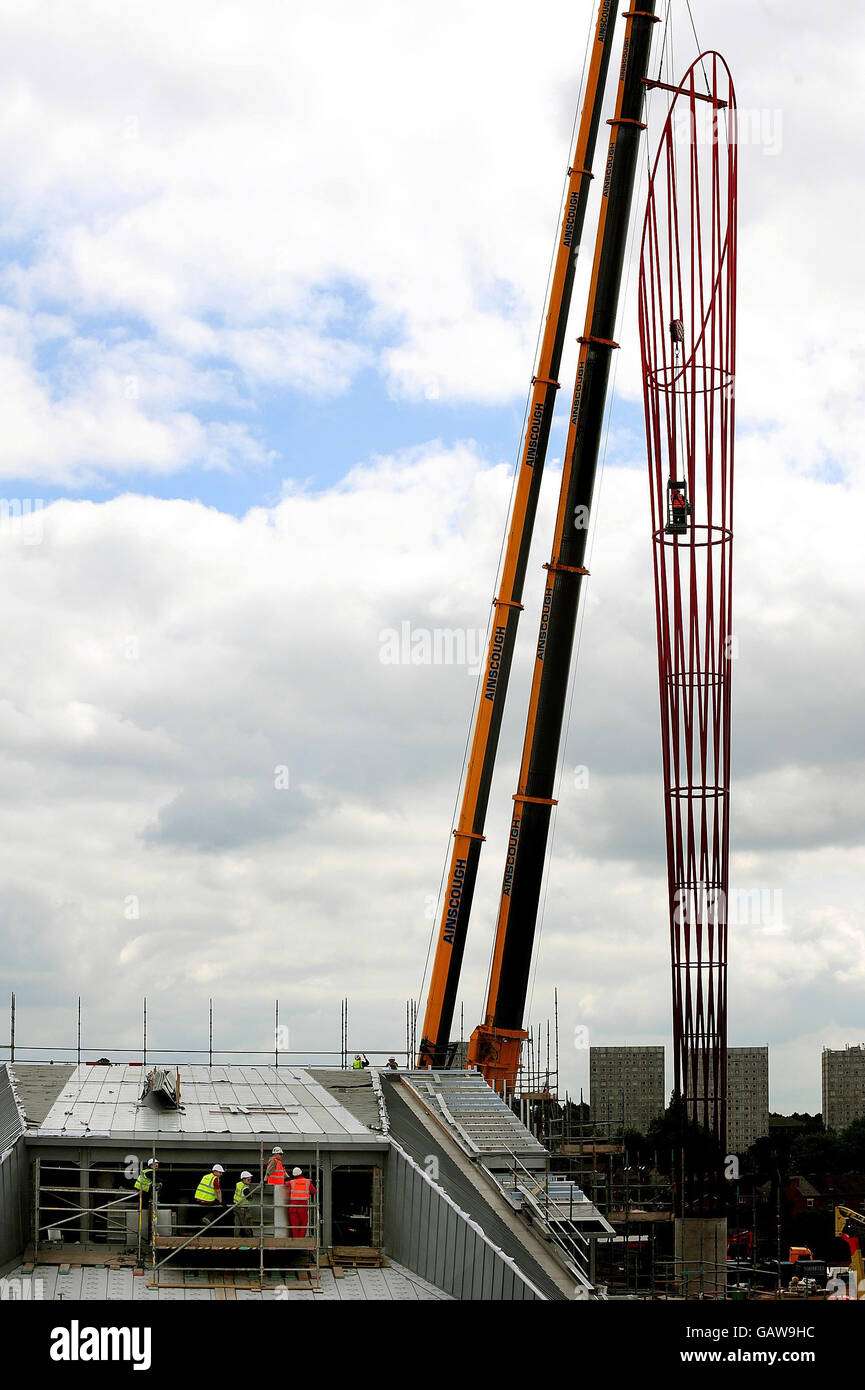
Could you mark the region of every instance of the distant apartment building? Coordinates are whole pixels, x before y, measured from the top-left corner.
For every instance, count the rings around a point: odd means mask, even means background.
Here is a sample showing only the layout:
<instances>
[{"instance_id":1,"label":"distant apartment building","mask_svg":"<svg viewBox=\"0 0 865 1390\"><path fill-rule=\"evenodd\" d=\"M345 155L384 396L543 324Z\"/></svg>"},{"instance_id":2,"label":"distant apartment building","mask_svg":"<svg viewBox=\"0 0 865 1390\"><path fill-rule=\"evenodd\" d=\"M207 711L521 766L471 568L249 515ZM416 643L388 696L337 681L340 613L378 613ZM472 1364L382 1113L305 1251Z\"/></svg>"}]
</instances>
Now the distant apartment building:
<instances>
[{"instance_id":1,"label":"distant apartment building","mask_svg":"<svg viewBox=\"0 0 865 1390\"><path fill-rule=\"evenodd\" d=\"M769 1134L769 1048L764 1046L727 1048L727 1147L729 1152L741 1154L758 1139Z\"/></svg>"},{"instance_id":2,"label":"distant apartment building","mask_svg":"<svg viewBox=\"0 0 865 1390\"><path fill-rule=\"evenodd\" d=\"M665 1107L665 1051L663 1046L590 1047L590 1113L592 1122L610 1127L611 1132L633 1129L645 1134L654 1119L663 1114Z\"/></svg>"},{"instance_id":3,"label":"distant apartment building","mask_svg":"<svg viewBox=\"0 0 865 1390\"><path fill-rule=\"evenodd\" d=\"M847 1045L843 1050L822 1049L822 1112L824 1127L842 1131L855 1120L865 1116L865 1044Z\"/></svg>"}]
</instances>

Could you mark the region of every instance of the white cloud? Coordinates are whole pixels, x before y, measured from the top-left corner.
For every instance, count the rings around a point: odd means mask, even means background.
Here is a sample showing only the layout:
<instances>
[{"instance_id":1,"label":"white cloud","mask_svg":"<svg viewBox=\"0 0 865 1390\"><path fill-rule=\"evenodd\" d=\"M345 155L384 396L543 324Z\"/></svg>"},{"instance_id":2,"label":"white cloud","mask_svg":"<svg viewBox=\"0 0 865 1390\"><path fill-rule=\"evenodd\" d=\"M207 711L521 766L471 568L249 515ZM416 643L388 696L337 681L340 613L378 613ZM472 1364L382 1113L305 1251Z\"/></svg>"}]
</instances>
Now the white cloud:
<instances>
[{"instance_id":1,"label":"white cloud","mask_svg":"<svg viewBox=\"0 0 865 1390\"><path fill-rule=\"evenodd\" d=\"M87 339L94 320L126 325L128 336L152 335L179 398L175 414L160 409L162 374L135 410L118 411L110 382L95 370L71 392L54 373L42 442L37 384L6 366L6 392L24 399L5 432L6 469L74 479L87 469L172 468L208 458L207 430L192 419L219 371L246 397L274 385L325 396L347 391L360 369L375 364L395 399L510 403L525 391L553 240L582 54L593 7L549 0L542 29L556 38L526 57L525 11L515 0L410 11L395 0L359 7L340 0L313 7L258 1L239 12L190 0L180 17L167 0L156 0L129 23L105 0L86 0L68 12L7 3L0 69L0 161L10 259L3 277L9 302L29 316L60 305L76 336ZM847 13L834 33L804 0L783 8L736 0L722 11L694 5L700 36L729 54L742 105L773 138L742 149L740 256L740 422L774 422L781 446L804 464L847 458L861 436L862 333L855 298L862 191L845 176L856 164L856 81L865 39L862 15ZM255 455L244 420L221 446L242 467ZM637 393L636 359L627 334L619 386ZM591 236L588 232L571 339L580 331ZM690 37L677 36L674 67L691 60ZM801 84L801 52L824 55ZM665 103L652 97L652 141ZM834 216L842 178L845 218Z\"/></svg>"},{"instance_id":2,"label":"white cloud","mask_svg":"<svg viewBox=\"0 0 865 1390\"><path fill-rule=\"evenodd\" d=\"M460 665L382 664L382 633L393 627L476 628L485 618L509 488L507 470L484 467L470 444L449 450L437 445L374 461L325 493L290 492L279 505L235 519L196 503L125 496L103 504L60 502L45 509L41 545L8 540L0 551L0 586L18 598L7 614L0 767L7 793L0 811L0 898L9 937L4 974L26 1008L67 1006L80 989L92 1035L133 1045L141 995L150 997L152 1045L200 1045L208 995L215 997L223 1040L268 1047L270 998L278 994L298 1048L333 1047L340 997L351 997L355 1041L391 1049L402 1041L405 997L418 991L430 928L428 898L436 894L474 682ZM765 583L755 540L775 487L771 474L755 483L755 508L743 517L736 578L743 613L734 691L735 743L764 751L734 782L732 888L780 893L784 921L731 929L731 1040L745 1044L855 1028L863 973L862 873L865 803L854 766L864 759L860 688L838 684L840 640L861 642L864 576L856 565L815 568L795 640L779 640L775 609L747 601ZM668 965L646 483L638 470L606 470L531 1015L545 1019L558 986L565 1083L578 1087L584 1058L569 1045L575 1026L588 1025L594 1041L663 1040L669 1030ZM481 1006L527 690L528 656L537 622L540 570L558 485L552 472L544 488L498 775L494 788L462 992L469 1028ZM791 699L819 635L822 669L814 690L832 688L832 721L814 722L808 701ZM813 544L841 549L855 543L860 497L839 517L820 513ZM814 482L796 479L773 502L776 525L787 530ZM784 1097L797 1092L782 1055L772 1072ZM590 787L581 790L570 769L586 764ZM290 788L276 790L275 770L288 766ZM818 1106L812 1077L801 1105Z\"/></svg>"}]
</instances>

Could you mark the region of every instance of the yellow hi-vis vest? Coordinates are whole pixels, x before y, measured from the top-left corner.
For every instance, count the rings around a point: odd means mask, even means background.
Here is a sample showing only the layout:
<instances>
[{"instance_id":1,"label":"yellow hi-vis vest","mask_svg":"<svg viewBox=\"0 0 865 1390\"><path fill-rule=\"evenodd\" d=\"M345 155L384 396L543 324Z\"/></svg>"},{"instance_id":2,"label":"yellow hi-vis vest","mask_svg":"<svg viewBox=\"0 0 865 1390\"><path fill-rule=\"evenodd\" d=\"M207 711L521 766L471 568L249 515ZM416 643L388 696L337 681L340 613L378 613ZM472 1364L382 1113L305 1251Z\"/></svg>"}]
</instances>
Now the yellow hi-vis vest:
<instances>
[{"instance_id":1,"label":"yellow hi-vis vest","mask_svg":"<svg viewBox=\"0 0 865 1390\"><path fill-rule=\"evenodd\" d=\"M363 1069L363 1064L362 1060L358 1058L354 1060L352 1065L354 1069Z\"/></svg>"},{"instance_id":2,"label":"yellow hi-vis vest","mask_svg":"<svg viewBox=\"0 0 865 1390\"><path fill-rule=\"evenodd\" d=\"M145 1194L149 1192L151 1185L151 1175L147 1169L142 1169L139 1174L134 1184L135 1189L139 1190Z\"/></svg>"},{"instance_id":3,"label":"yellow hi-vis vest","mask_svg":"<svg viewBox=\"0 0 865 1390\"><path fill-rule=\"evenodd\" d=\"M233 1203L237 1206L248 1206L247 1194L249 1189L245 1181L241 1180L237 1184L235 1189Z\"/></svg>"},{"instance_id":4,"label":"yellow hi-vis vest","mask_svg":"<svg viewBox=\"0 0 865 1390\"><path fill-rule=\"evenodd\" d=\"M205 1175L199 1183L195 1193L195 1200L210 1203L216 1201L216 1187L217 1175L211 1172Z\"/></svg>"}]
</instances>

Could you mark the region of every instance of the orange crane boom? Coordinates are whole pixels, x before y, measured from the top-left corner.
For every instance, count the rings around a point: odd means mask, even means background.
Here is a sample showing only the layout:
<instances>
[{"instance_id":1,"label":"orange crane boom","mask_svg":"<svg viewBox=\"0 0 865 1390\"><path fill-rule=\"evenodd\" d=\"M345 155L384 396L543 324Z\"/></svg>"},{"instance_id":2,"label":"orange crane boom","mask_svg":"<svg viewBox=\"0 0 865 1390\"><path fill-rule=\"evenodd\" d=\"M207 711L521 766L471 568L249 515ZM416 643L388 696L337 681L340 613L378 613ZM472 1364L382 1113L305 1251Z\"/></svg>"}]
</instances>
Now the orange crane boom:
<instances>
[{"instance_id":1,"label":"orange crane boom","mask_svg":"<svg viewBox=\"0 0 865 1390\"><path fill-rule=\"evenodd\" d=\"M468 1058L498 1090L514 1090L519 1064L524 1012L547 843L573 645L585 566L587 531L602 433L611 357L618 344L613 341L641 133L644 86L651 44L655 0L642 0L640 7L627 10L623 52L607 158L584 331L582 336L566 447L552 553L547 572L518 787L515 794L484 1021L472 1034Z\"/></svg>"},{"instance_id":2,"label":"orange crane boom","mask_svg":"<svg viewBox=\"0 0 865 1390\"><path fill-rule=\"evenodd\" d=\"M554 405L580 240L585 217L591 172L612 45L612 0L600 0L574 157L569 177L544 329L532 391L499 587L471 744L471 748L446 883L418 1059L419 1067L445 1066L489 797L520 611L523 587Z\"/></svg>"}]
</instances>

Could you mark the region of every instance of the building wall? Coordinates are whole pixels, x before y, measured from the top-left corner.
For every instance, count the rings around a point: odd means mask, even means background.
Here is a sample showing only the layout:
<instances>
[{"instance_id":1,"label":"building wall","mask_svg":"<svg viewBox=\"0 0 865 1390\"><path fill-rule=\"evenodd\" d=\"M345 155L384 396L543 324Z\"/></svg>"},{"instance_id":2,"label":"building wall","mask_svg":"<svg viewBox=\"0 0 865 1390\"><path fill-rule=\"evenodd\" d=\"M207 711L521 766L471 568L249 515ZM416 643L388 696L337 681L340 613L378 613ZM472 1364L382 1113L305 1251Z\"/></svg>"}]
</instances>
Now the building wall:
<instances>
[{"instance_id":1,"label":"building wall","mask_svg":"<svg viewBox=\"0 0 865 1390\"><path fill-rule=\"evenodd\" d=\"M822 1055L822 1110L824 1127L841 1131L857 1119L865 1116L865 1045L848 1045L842 1050L824 1049Z\"/></svg>"},{"instance_id":2,"label":"building wall","mask_svg":"<svg viewBox=\"0 0 865 1390\"><path fill-rule=\"evenodd\" d=\"M665 1111L664 1046L646 1046L642 1047L590 1047L590 1111L592 1120L601 1124L610 1124L615 1132L625 1129L635 1129L645 1134L654 1119Z\"/></svg>"},{"instance_id":3,"label":"building wall","mask_svg":"<svg viewBox=\"0 0 865 1390\"><path fill-rule=\"evenodd\" d=\"M386 1174L384 1222L386 1251L392 1258L459 1300L533 1301L544 1297L520 1271L515 1262L487 1238L469 1218L402 1148L393 1141Z\"/></svg>"},{"instance_id":4,"label":"building wall","mask_svg":"<svg viewBox=\"0 0 865 1390\"><path fill-rule=\"evenodd\" d=\"M769 1134L769 1047L740 1047L727 1049L727 1147L731 1153L742 1154L759 1138Z\"/></svg>"},{"instance_id":5,"label":"building wall","mask_svg":"<svg viewBox=\"0 0 865 1390\"><path fill-rule=\"evenodd\" d=\"M0 1158L0 1272L11 1262L18 1263L27 1243L28 1222L27 1209L27 1196L29 1189L26 1153L23 1138L19 1138Z\"/></svg>"}]
</instances>

